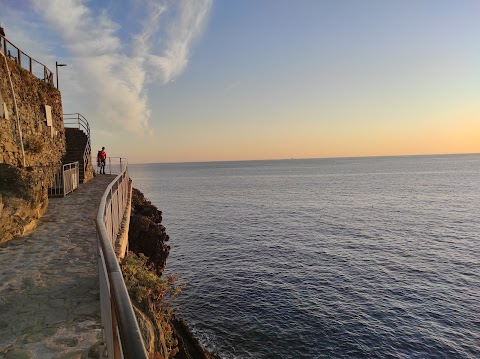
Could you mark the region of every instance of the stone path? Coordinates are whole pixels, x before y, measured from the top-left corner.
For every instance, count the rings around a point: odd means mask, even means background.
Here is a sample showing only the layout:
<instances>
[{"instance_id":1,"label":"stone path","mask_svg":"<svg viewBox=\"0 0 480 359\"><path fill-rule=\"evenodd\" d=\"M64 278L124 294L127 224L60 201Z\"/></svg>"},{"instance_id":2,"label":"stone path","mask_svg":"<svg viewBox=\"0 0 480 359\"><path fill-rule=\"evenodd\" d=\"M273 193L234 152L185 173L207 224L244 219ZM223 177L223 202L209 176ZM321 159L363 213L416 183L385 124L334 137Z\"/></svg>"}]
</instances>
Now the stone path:
<instances>
[{"instance_id":1,"label":"stone path","mask_svg":"<svg viewBox=\"0 0 480 359\"><path fill-rule=\"evenodd\" d=\"M0 358L13 359L45 358L70 359L98 358L104 350L101 336L95 220L100 199L109 183L115 178L112 174L96 177L66 197L50 199L48 209L34 232L22 237L0 245Z\"/></svg>"}]
</instances>

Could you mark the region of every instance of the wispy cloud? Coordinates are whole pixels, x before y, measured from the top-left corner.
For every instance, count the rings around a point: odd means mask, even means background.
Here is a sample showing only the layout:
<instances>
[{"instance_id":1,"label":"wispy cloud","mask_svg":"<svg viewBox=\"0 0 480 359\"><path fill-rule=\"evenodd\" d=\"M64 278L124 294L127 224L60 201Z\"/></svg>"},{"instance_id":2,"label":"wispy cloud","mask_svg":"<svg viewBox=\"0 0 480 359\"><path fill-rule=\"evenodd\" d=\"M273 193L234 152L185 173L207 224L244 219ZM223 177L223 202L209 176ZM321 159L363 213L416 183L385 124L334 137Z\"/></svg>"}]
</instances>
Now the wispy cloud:
<instances>
[{"instance_id":1,"label":"wispy cloud","mask_svg":"<svg viewBox=\"0 0 480 359\"><path fill-rule=\"evenodd\" d=\"M160 1L150 0L148 3L152 11L148 21L145 22L145 26L142 33L137 37L138 45L137 51L140 54L145 52L146 68L158 76L161 76L161 80L165 83L171 80L183 72L188 62L189 52L192 44L202 31L211 5L212 0L199 0L195 1L187 0L180 0L175 2L177 8L167 7L167 1ZM163 37L157 36L163 22L162 17L170 17L174 12L175 21L166 22L167 26L163 27Z\"/></svg>"},{"instance_id":2,"label":"wispy cloud","mask_svg":"<svg viewBox=\"0 0 480 359\"><path fill-rule=\"evenodd\" d=\"M142 26L139 32L129 39L121 38L119 34L123 24L104 10L93 7L92 2L84 0L30 0L33 7L28 6L28 1L18 10L11 4L10 15L19 19L32 10L45 21L44 26L56 34L68 61L68 69L62 70L69 78L62 81L62 91L72 97L68 102L80 107L65 109L69 111L87 112L94 117L100 128L116 128L134 132L148 131L150 116L146 86L151 83L165 84L181 74L187 66L191 47L195 39L201 34L211 7L212 0L148 0L143 3L143 18L138 19ZM33 31L33 25L23 24L21 29L17 27L14 36L33 38L24 34ZM55 53L55 49L51 49L52 53L43 55L48 57ZM41 43L46 43L49 39L43 38Z\"/></svg>"}]
</instances>

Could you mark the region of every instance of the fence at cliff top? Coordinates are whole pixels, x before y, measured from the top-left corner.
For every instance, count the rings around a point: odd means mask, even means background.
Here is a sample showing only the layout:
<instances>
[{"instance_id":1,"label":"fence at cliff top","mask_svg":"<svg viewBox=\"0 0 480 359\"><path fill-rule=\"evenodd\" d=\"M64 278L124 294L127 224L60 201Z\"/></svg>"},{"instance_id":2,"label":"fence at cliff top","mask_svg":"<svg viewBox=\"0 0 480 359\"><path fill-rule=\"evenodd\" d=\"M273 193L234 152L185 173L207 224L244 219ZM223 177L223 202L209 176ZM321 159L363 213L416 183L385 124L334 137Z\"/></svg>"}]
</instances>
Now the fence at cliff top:
<instances>
[{"instance_id":1,"label":"fence at cliff top","mask_svg":"<svg viewBox=\"0 0 480 359\"><path fill-rule=\"evenodd\" d=\"M71 128L76 128L82 131L87 137L87 141L84 149L83 156L83 168L82 179L84 174L87 169L87 166L91 158L91 145L90 128L89 123L85 117L79 113L71 113L67 114L63 114L64 126Z\"/></svg>"},{"instance_id":2,"label":"fence at cliff top","mask_svg":"<svg viewBox=\"0 0 480 359\"><path fill-rule=\"evenodd\" d=\"M48 190L49 197L63 197L77 189L79 185L79 161L62 165L58 172L55 175L51 185Z\"/></svg>"},{"instance_id":3,"label":"fence at cliff top","mask_svg":"<svg viewBox=\"0 0 480 359\"><path fill-rule=\"evenodd\" d=\"M106 173L113 174L117 174L123 171L127 166L127 160L126 158L116 157L107 157L106 162L106 167L105 169Z\"/></svg>"},{"instance_id":4,"label":"fence at cliff top","mask_svg":"<svg viewBox=\"0 0 480 359\"><path fill-rule=\"evenodd\" d=\"M122 226L122 222L131 193L131 185L128 174L128 167L125 163L123 170L108 186L101 200L96 220L98 244L98 258L101 312L104 339L107 345L108 358L144 359L148 357L141 334L116 255L114 251L114 243Z\"/></svg>"},{"instance_id":5,"label":"fence at cliff top","mask_svg":"<svg viewBox=\"0 0 480 359\"><path fill-rule=\"evenodd\" d=\"M34 59L25 53L3 36L0 35L0 49L6 56L15 61L23 68L27 70L34 75L39 78L48 83L53 85L53 72L48 69L45 65L38 61Z\"/></svg>"}]
</instances>

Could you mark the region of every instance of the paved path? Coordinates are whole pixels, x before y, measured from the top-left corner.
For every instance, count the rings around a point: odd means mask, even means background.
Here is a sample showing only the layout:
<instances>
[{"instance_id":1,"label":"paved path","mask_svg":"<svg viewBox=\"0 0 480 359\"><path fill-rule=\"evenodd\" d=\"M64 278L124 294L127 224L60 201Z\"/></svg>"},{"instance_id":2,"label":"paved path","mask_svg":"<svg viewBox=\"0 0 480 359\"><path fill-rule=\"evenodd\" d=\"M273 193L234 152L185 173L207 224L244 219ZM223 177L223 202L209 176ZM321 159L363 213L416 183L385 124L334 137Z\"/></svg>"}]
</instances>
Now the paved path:
<instances>
[{"instance_id":1,"label":"paved path","mask_svg":"<svg viewBox=\"0 0 480 359\"><path fill-rule=\"evenodd\" d=\"M98 279L95 219L100 199L109 183L114 179L113 174L96 177L65 198L50 199L48 210L42 218L36 230L25 236L0 245L0 358L13 359L45 358L66 359L75 359L96 358L102 349Z\"/></svg>"}]
</instances>

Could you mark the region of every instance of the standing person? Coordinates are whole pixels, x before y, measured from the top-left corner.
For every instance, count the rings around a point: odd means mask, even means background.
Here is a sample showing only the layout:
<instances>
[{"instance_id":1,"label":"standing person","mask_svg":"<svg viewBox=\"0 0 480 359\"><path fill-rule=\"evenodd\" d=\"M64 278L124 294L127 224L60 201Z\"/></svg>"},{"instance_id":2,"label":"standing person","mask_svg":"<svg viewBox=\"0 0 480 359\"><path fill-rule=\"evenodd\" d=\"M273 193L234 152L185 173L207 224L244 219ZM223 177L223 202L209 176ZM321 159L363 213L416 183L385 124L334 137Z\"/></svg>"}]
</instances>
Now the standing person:
<instances>
[{"instance_id":1,"label":"standing person","mask_svg":"<svg viewBox=\"0 0 480 359\"><path fill-rule=\"evenodd\" d=\"M105 174L105 170L106 158L107 156L105 151L105 147L102 147L102 150L98 151L97 158L97 164L99 167L99 173L102 174L102 173Z\"/></svg>"}]
</instances>

